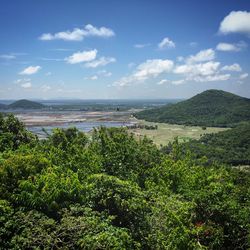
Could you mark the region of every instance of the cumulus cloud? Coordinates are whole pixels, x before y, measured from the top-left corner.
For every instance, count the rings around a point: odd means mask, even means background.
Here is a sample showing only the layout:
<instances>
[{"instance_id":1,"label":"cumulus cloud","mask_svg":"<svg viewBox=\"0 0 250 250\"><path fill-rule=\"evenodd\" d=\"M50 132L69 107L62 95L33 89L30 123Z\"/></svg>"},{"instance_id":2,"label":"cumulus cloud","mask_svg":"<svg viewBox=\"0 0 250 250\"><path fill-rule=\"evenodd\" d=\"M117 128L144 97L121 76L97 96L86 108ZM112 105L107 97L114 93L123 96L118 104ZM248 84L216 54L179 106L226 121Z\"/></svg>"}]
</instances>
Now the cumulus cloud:
<instances>
[{"instance_id":1,"label":"cumulus cloud","mask_svg":"<svg viewBox=\"0 0 250 250\"><path fill-rule=\"evenodd\" d=\"M210 75L203 77L205 76L195 76L193 79L194 81L199 82L204 82L219 81L225 81L229 79L230 79L231 75L229 74L216 74L214 75Z\"/></svg>"},{"instance_id":2,"label":"cumulus cloud","mask_svg":"<svg viewBox=\"0 0 250 250\"><path fill-rule=\"evenodd\" d=\"M240 51L248 46L247 45L245 42L241 41L241 42L235 44L229 43L220 43L216 46L216 50L223 51L232 51L236 52Z\"/></svg>"},{"instance_id":3,"label":"cumulus cloud","mask_svg":"<svg viewBox=\"0 0 250 250\"><path fill-rule=\"evenodd\" d=\"M241 74L239 78L242 80L247 78L248 77L248 73L243 73L245 74Z\"/></svg>"},{"instance_id":4,"label":"cumulus cloud","mask_svg":"<svg viewBox=\"0 0 250 250\"><path fill-rule=\"evenodd\" d=\"M231 65L227 65L221 68L222 71L233 71L238 72L242 71L242 70L239 64L235 63Z\"/></svg>"},{"instance_id":5,"label":"cumulus cloud","mask_svg":"<svg viewBox=\"0 0 250 250\"><path fill-rule=\"evenodd\" d=\"M116 59L112 57L100 57L99 59L92 61L85 64L85 67L90 68L95 68L100 66L104 66L108 64L116 62Z\"/></svg>"},{"instance_id":6,"label":"cumulus cloud","mask_svg":"<svg viewBox=\"0 0 250 250\"><path fill-rule=\"evenodd\" d=\"M151 59L153 60L148 60L142 64L138 65L134 73L126 77L121 78L121 79L114 83L115 86L123 86L130 85L134 83L142 82L149 79L150 78L154 78L158 76L163 73L171 72L172 69L174 65L173 61L166 59L167 60L157 59Z\"/></svg>"},{"instance_id":7,"label":"cumulus cloud","mask_svg":"<svg viewBox=\"0 0 250 250\"><path fill-rule=\"evenodd\" d=\"M214 50L210 48L211 49L202 50L195 55L192 55L187 58L187 62L190 63L202 62L206 61L210 61L214 59L215 57L215 52Z\"/></svg>"},{"instance_id":8,"label":"cumulus cloud","mask_svg":"<svg viewBox=\"0 0 250 250\"><path fill-rule=\"evenodd\" d=\"M21 78L23 79L18 79L13 82L16 84L17 84L23 88L31 88L32 86L31 79L29 78Z\"/></svg>"},{"instance_id":9,"label":"cumulus cloud","mask_svg":"<svg viewBox=\"0 0 250 250\"><path fill-rule=\"evenodd\" d=\"M134 48L138 48L139 49L144 48L150 46L150 43L145 43L147 44L136 44L135 43Z\"/></svg>"},{"instance_id":10,"label":"cumulus cloud","mask_svg":"<svg viewBox=\"0 0 250 250\"><path fill-rule=\"evenodd\" d=\"M109 28L103 27L98 28L90 24L88 24L83 28L76 28L71 31L69 31L69 30L56 33L55 34L47 33L42 34L39 38L41 40L47 41L54 40L76 41L81 41L86 37L94 36L97 37L101 37L105 38L114 36L115 34L113 30Z\"/></svg>"},{"instance_id":11,"label":"cumulus cloud","mask_svg":"<svg viewBox=\"0 0 250 250\"><path fill-rule=\"evenodd\" d=\"M36 73L42 68L39 66L30 66L26 68L18 74L22 75L31 75Z\"/></svg>"},{"instance_id":12,"label":"cumulus cloud","mask_svg":"<svg viewBox=\"0 0 250 250\"><path fill-rule=\"evenodd\" d=\"M170 48L174 48L176 47L174 42L167 37L163 38L163 40L158 44L158 48L161 49Z\"/></svg>"},{"instance_id":13,"label":"cumulus cloud","mask_svg":"<svg viewBox=\"0 0 250 250\"><path fill-rule=\"evenodd\" d=\"M98 51L95 48L94 50L84 51L81 52L81 51L75 53L68 57L64 59L67 63L74 64L85 62L87 62L91 61L95 59Z\"/></svg>"},{"instance_id":14,"label":"cumulus cloud","mask_svg":"<svg viewBox=\"0 0 250 250\"><path fill-rule=\"evenodd\" d=\"M223 34L234 33L241 33L249 35L250 33L250 12L244 11L232 11L224 18L220 24L219 31L219 32Z\"/></svg>"},{"instance_id":15,"label":"cumulus cloud","mask_svg":"<svg viewBox=\"0 0 250 250\"><path fill-rule=\"evenodd\" d=\"M209 61L209 62L194 64L185 64L176 66L173 72L176 74L180 74L185 76L185 80L188 81L203 82L220 81L224 81L229 79L231 75L229 74L220 74L219 68L220 64L220 62Z\"/></svg>"}]
</instances>

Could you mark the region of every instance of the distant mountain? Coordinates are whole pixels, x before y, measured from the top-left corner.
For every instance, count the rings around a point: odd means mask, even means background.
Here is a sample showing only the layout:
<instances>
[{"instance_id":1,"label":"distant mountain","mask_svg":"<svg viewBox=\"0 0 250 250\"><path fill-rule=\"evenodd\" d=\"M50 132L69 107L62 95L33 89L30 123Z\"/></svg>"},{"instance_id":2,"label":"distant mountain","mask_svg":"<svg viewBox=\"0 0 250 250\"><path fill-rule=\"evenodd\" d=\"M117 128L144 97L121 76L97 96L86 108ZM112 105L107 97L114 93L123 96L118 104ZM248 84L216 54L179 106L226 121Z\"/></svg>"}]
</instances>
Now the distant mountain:
<instances>
[{"instance_id":1,"label":"distant mountain","mask_svg":"<svg viewBox=\"0 0 250 250\"><path fill-rule=\"evenodd\" d=\"M15 109L40 109L45 107L46 106L42 104L37 102L31 101L24 99L16 101L15 102L9 105L8 104L8 108Z\"/></svg>"},{"instance_id":2,"label":"distant mountain","mask_svg":"<svg viewBox=\"0 0 250 250\"><path fill-rule=\"evenodd\" d=\"M7 105L0 103L0 110L6 109L7 107Z\"/></svg>"},{"instance_id":3,"label":"distant mountain","mask_svg":"<svg viewBox=\"0 0 250 250\"><path fill-rule=\"evenodd\" d=\"M148 121L161 122L176 124L208 126L228 127L233 126L238 123L244 121L250 121L250 99L241 97L225 91L219 90L207 90L185 101L180 102L176 104L163 106L163 107L147 110L145 110L135 114L138 119L144 119Z\"/></svg>"}]
</instances>

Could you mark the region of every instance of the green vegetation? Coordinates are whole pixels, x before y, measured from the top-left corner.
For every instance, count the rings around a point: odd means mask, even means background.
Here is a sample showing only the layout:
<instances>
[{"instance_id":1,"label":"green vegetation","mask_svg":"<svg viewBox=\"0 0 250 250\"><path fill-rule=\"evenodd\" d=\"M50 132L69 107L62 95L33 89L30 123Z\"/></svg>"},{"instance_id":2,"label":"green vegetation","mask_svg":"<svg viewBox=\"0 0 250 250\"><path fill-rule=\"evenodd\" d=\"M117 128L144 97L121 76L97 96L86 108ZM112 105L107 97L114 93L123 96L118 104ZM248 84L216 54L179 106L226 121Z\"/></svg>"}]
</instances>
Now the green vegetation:
<instances>
[{"instance_id":1,"label":"green vegetation","mask_svg":"<svg viewBox=\"0 0 250 250\"><path fill-rule=\"evenodd\" d=\"M199 158L205 156L211 161L215 161L232 165L236 166L239 165L250 165L250 123L246 123L237 126L237 127L221 132L214 134L206 134L199 139L201 140L192 140L188 142L181 145L184 151L190 150ZM171 143L164 150L168 152L171 150Z\"/></svg>"},{"instance_id":2,"label":"green vegetation","mask_svg":"<svg viewBox=\"0 0 250 250\"><path fill-rule=\"evenodd\" d=\"M6 107L13 109L40 109L46 107L43 104L36 102L23 99L21 100L19 100L13 103L12 103Z\"/></svg>"},{"instance_id":3,"label":"green vegetation","mask_svg":"<svg viewBox=\"0 0 250 250\"><path fill-rule=\"evenodd\" d=\"M206 165L202 159L193 159L189 152L183 156L182 149L177 142L173 143L170 154L163 154L147 137L137 140L126 129L106 128L95 129L90 138L74 128L65 130L55 129L53 134L46 140L39 141L28 133L20 122L12 116L1 117L1 134L0 141L2 148L0 155L0 245L2 249L174 249L249 249L250 225L249 221L250 211L249 201L250 195L250 179L249 172L214 164ZM10 135L19 134L15 148L9 140L4 139Z\"/></svg>"},{"instance_id":4,"label":"green vegetation","mask_svg":"<svg viewBox=\"0 0 250 250\"><path fill-rule=\"evenodd\" d=\"M139 119L144 119L148 121L157 122L161 122L174 124L193 125L203 126L222 127L230 127L240 122L250 120L250 99L245 98L226 92L219 90L208 90L195 96L188 100L180 102L176 104L164 106L160 108L145 110L134 115Z\"/></svg>"}]
</instances>

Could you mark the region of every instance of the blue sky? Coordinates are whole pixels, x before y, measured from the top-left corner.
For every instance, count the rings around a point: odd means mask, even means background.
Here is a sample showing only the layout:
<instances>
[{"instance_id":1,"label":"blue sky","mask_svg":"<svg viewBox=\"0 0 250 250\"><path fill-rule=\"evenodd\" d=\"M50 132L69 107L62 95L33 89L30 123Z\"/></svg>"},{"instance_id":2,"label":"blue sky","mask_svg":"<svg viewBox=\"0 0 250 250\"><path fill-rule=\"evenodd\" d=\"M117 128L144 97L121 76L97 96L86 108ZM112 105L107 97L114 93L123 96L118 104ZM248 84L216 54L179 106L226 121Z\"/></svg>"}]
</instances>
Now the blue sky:
<instances>
[{"instance_id":1,"label":"blue sky","mask_svg":"<svg viewBox=\"0 0 250 250\"><path fill-rule=\"evenodd\" d=\"M250 98L250 2L245 0L224 0L218 1L182 0L165 1L157 0L96 1L64 0L11 0L1 0L0 5L0 99L11 99L28 98L32 99L77 98L85 99L128 98L187 98L206 89L222 89Z\"/></svg>"}]
</instances>

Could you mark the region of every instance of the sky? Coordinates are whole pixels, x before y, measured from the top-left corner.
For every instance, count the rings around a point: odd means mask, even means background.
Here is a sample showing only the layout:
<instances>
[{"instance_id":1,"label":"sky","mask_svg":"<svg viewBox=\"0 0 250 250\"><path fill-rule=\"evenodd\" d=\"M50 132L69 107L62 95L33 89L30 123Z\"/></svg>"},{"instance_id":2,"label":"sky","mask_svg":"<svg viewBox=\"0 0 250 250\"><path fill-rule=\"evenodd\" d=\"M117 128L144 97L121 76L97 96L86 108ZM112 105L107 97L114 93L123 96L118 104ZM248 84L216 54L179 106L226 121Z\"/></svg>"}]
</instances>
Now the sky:
<instances>
[{"instance_id":1,"label":"sky","mask_svg":"<svg viewBox=\"0 0 250 250\"><path fill-rule=\"evenodd\" d=\"M73 0L0 0L0 99L65 99L149 99L188 98L207 89L220 89L250 98L250 1L246 0L133 0Z\"/></svg>"}]
</instances>

